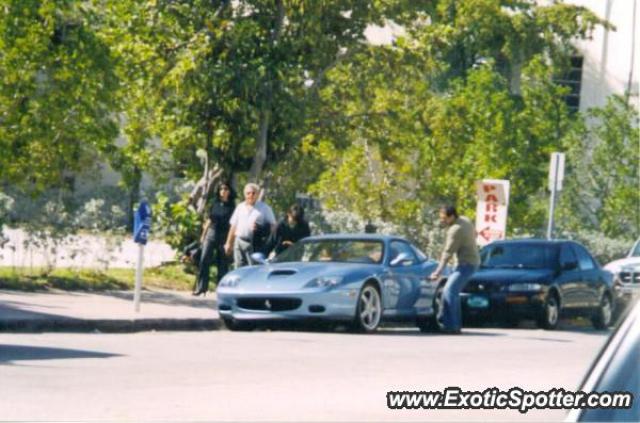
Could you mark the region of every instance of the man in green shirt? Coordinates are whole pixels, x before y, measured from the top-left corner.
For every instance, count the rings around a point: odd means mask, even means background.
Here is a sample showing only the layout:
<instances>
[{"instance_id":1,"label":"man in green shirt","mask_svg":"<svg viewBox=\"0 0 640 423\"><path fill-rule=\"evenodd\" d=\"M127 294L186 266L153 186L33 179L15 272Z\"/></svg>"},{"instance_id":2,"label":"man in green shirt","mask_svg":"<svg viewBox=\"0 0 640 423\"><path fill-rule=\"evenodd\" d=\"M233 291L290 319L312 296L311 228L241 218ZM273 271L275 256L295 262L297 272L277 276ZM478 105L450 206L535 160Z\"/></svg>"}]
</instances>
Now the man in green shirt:
<instances>
[{"instance_id":1,"label":"man in green shirt","mask_svg":"<svg viewBox=\"0 0 640 423\"><path fill-rule=\"evenodd\" d=\"M430 280L440 280L443 269L455 254L457 265L449 276L443 290L442 295L441 307L438 311L438 319L442 331L448 333L460 333L462 322L460 299L460 293L479 265L480 259L477 248L475 227L469 219L463 216L458 216L455 206L442 206L439 211L440 223L444 226L448 226L445 245L438 267L430 276Z\"/></svg>"}]
</instances>

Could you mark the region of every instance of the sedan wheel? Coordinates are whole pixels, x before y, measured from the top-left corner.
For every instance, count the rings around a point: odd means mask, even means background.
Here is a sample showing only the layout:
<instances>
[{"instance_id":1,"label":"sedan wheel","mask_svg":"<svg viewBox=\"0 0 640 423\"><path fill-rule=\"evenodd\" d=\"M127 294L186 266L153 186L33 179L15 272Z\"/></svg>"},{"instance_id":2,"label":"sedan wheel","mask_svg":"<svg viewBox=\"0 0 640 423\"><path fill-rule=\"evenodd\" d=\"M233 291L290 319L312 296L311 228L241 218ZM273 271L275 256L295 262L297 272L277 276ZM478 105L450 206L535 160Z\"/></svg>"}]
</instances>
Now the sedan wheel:
<instances>
[{"instance_id":1,"label":"sedan wheel","mask_svg":"<svg viewBox=\"0 0 640 423\"><path fill-rule=\"evenodd\" d=\"M365 332L374 332L377 328L380 322L382 314L382 304L379 292L373 284L366 284L361 291L359 296L356 310L355 323L357 330Z\"/></svg>"},{"instance_id":2,"label":"sedan wheel","mask_svg":"<svg viewBox=\"0 0 640 423\"><path fill-rule=\"evenodd\" d=\"M612 304L609 296L606 293L601 300L600 306L592 318L592 323L595 329L605 329L611 324L613 312L612 308Z\"/></svg>"},{"instance_id":3,"label":"sedan wheel","mask_svg":"<svg viewBox=\"0 0 640 423\"><path fill-rule=\"evenodd\" d=\"M556 328L558 323L560 312L560 307L557 299L554 294L549 294L545 302L543 310L541 315L538 320L538 326L544 329L552 330Z\"/></svg>"}]
</instances>

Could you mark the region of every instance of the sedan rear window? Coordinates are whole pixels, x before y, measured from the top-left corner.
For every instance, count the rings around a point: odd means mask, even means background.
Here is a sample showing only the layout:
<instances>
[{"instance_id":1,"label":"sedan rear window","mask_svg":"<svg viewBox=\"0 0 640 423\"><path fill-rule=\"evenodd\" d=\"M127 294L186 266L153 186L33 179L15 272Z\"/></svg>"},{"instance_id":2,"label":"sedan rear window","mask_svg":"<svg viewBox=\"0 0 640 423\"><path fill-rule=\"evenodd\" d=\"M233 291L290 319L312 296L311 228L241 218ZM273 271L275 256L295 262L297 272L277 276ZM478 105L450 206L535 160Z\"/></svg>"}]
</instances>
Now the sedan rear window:
<instances>
[{"instance_id":1,"label":"sedan rear window","mask_svg":"<svg viewBox=\"0 0 640 423\"><path fill-rule=\"evenodd\" d=\"M358 263L381 264L383 256L383 243L380 241L356 240L337 240L315 240L299 242L290 247L275 258L274 262L339 262Z\"/></svg>"},{"instance_id":2,"label":"sedan rear window","mask_svg":"<svg viewBox=\"0 0 640 423\"><path fill-rule=\"evenodd\" d=\"M556 254L554 245L534 244L519 244L504 244L490 245L484 248L481 252L481 266L484 268L544 268L551 269L555 267L555 256Z\"/></svg>"}]
</instances>

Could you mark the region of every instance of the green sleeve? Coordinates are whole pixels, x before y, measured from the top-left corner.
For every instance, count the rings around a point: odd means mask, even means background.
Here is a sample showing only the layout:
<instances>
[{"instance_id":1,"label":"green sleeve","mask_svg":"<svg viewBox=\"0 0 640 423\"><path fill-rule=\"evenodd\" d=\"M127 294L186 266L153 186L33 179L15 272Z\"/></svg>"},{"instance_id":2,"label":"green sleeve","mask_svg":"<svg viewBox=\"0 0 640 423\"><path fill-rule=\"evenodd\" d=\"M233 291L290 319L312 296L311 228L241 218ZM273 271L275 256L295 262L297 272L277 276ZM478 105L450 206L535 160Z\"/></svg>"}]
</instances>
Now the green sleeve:
<instances>
[{"instance_id":1,"label":"green sleeve","mask_svg":"<svg viewBox=\"0 0 640 423\"><path fill-rule=\"evenodd\" d=\"M447 233L444 250L442 256L441 261L446 264L451 258L459 249L461 244L461 230L460 226L456 225L448 229Z\"/></svg>"}]
</instances>

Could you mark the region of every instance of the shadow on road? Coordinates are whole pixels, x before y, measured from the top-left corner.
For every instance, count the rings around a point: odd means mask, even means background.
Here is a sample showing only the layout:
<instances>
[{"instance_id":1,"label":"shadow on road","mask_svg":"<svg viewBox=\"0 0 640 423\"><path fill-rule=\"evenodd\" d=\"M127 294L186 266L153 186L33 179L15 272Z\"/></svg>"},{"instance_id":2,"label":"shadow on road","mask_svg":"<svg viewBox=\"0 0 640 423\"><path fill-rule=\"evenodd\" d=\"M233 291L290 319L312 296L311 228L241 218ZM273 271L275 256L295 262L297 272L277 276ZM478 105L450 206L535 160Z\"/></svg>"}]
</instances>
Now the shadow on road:
<instances>
[{"instance_id":1,"label":"shadow on road","mask_svg":"<svg viewBox=\"0 0 640 423\"><path fill-rule=\"evenodd\" d=\"M0 331L1 332L6 329L6 326L10 319L17 319L25 321L48 319L61 319L59 318L72 319L70 317L58 314L54 314L37 311L38 308L52 309L59 309L60 307L52 305L42 305L38 304L36 308L33 304L22 301L8 300L3 299L0 303Z\"/></svg>"},{"instance_id":2,"label":"shadow on road","mask_svg":"<svg viewBox=\"0 0 640 423\"><path fill-rule=\"evenodd\" d=\"M119 356L118 354L104 353L91 351L47 347L40 347L24 345L12 345L0 344L0 365L12 364L12 362L20 361L35 360L67 359L86 358L107 358Z\"/></svg>"},{"instance_id":3,"label":"shadow on road","mask_svg":"<svg viewBox=\"0 0 640 423\"><path fill-rule=\"evenodd\" d=\"M552 330L544 330L539 328L533 320L522 320L517 325L509 324L502 322L484 321L465 322L464 328L478 328L489 329L493 328L506 329L511 329L521 331L525 333L533 331L541 331L546 334L560 334L564 332L569 332L580 333L586 335L592 335L601 336L610 332L611 329L603 330L594 329L590 321L582 318L566 318L559 321L556 329Z\"/></svg>"},{"instance_id":4,"label":"shadow on road","mask_svg":"<svg viewBox=\"0 0 640 423\"><path fill-rule=\"evenodd\" d=\"M211 298L211 299L199 297L188 297L176 294L150 291L142 291L141 300L144 303L152 303L177 306L186 306L195 308L216 309L217 307L217 303L215 299ZM129 291L108 291L104 292L96 293L98 295L105 295L129 301L133 301L133 292Z\"/></svg>"},{"instance_id":5,"label":"shadow on road","mask_svg":"<svg viewBox=\"0 0 640 423\"><path fill-rule=\"evenodd\" d=\"M504 333L490 332L483 330L464 329L460 335L454 335L443 333L422 333L415 326L391 325L387 325L383 326L373 333L367 334L351 330L347 325L322 322L310 323L312 322L292 322L274 322L257 324L253 331L303 332L350 335L373 336L419 337L444 337L448 336L459 337L469 337L474 336L483 337L506 336Z\"/></svg>"}]
</instances>

